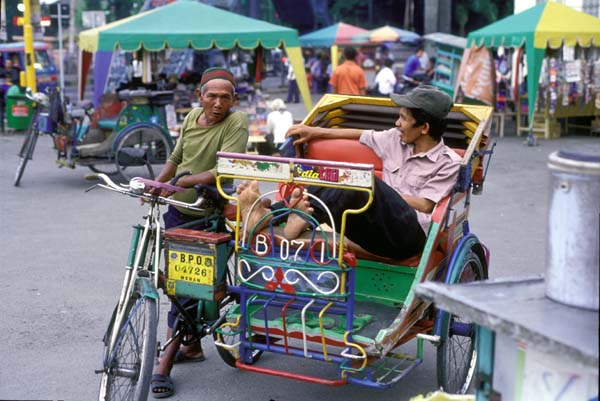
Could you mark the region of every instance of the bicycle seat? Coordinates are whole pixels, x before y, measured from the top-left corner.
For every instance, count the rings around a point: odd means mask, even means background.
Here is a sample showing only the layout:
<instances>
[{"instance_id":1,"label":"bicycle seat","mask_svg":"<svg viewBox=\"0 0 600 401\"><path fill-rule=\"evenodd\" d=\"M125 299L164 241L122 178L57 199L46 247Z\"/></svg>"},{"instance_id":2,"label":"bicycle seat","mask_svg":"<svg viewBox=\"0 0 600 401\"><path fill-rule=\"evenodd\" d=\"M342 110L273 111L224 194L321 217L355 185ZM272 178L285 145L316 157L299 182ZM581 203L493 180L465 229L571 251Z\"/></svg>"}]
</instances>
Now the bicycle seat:
<instances>
[{"instance_id":1,"label":"bicycle seat","mask_svg":"<svg viewBox=\"0 0 600 401\"><path fill-rule=\"evenodd\" d=\"M126 89L128 90L123 90L118 92L118 98L121 100L129 100L133 98L137 98L141 97L148 98L150 93L151 92L145 89L140 89L132 90Z\"/></svg>"},{"instance_id":2,"label":"bicycle seat","mask_svg":"<svg viewBox=\"0 0 600 401\"><path fill-rule=\"evenodd\" d=\"M95 106L94 105L93 101L89 100L79 100L81 101L77 101L75 104L71 105L75 108L81 108L87 110L91 109Z\"/></svg>"},{"instance_id":3,"label":"bicycle seat","mask_svg":"<svg viewBox=\"0 0 600 401\"><path fill-rule=\"evenodd\" d=\"M86 109L85 108L77 107L72 107L69 111L68 109L68 113L71 118L81 118L85 117L86 113Z\"/></svg>"}]
</instances>

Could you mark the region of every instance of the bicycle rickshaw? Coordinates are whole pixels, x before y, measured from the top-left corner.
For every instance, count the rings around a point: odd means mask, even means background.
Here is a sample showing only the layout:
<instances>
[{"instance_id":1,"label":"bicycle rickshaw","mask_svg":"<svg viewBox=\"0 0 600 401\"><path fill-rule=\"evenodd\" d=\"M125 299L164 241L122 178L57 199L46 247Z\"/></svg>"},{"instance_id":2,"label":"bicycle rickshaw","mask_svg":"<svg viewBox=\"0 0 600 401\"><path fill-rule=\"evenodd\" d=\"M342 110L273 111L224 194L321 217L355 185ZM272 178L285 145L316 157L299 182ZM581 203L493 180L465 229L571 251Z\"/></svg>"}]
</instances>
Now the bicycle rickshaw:
<instances>
[{"instance_id":1,"label":"bicycle rickshaw","mask_svg":"<svg viewBox=\"0 0 600 401\"><path fill-rule=\"evenodd\" d=\"M96 113L90 101L84 101L73 104L62 104L59 92L55 89L49 89L48 94L27 92L26 96L34 103L34 112L19 154L20 159L15 176L14 185L18 186L22 178L27 162L32 159L39 135L46 134L52 137L57 154L56 162L61 167L75 168L76 165L85 166L96 172L102 172L110 175L119 174L125 182L136 176L153 177L155 172L161 169L174 147L174 142L167 128L164 106L173 102L173 91L125 90L118 92L118 113L105 119L101 114L102 106Z\"/></svg>"},{"instance_id":2,"label":"bicycle rickshaw","mask_svg":"<svg viewBox=\"0 0 600 401\"><path fill-rule=\"evenodd\" d=\"M155 353L156 329L155 306L147 310L143 331L130 323L137 320L136 304L156 304L160 253L164 247L167 265L165 291L169 296L180 295L197 299L196 318L180 306L180 320L174 335L187 339L212 334L219 354L227 364L243 370L335 386L351 383L377 388L388 388L404 377L423 361L423 340L437 345L437 373L439 386L449 393L465 393L469 387L475 367L476 355L473 326L457 316L438 310L415 296L415 287L421 282L433 280L447 283L466 282L485 279L488 274L489 251L469 229L468 216L471 193L481 192L485 176L483 160L488 151L491 109L487 107L455 105L450 115L445 142L462 156L459 178L452 193L436 205L423 254L403 261L392 260L368 253L344 238L347 214L364 212L371 201L374 175L381 173L381 163L371 151L356 141L341 139L314 140L304 148L304 159L227 153L218 153L217 188L222 199L236 201L236 197L223 184L231 179L248 179L281 184L281 189L264 193L253 205L276 194L287 195L295 185L322 185L366 192L370 200L360 209L346 211L340 228L332 221L328 229L318 225L311 216L290 206L269 213L269 226L260 232L254 227L243 228L240 205L226 204L206 188L196 207L207 198L219 204L206 219L215 223L206 230L196 231L182 227L161 232L155 205L175 202L169 199L143 194L143 186L135 180L130 187L112 188L130 196L145 197L152 206L144 227L136 227L121 298L104 340L106 346L100 399L142 399L146 398ZM303 123L331 127L380 128L393 126L398 110L389 99L325 95ZM295 372L291 362L289 371L262 366L260 358L264 352L328 362L337 365L337 377L323 378ZM299 239L288 241L282 236L279 224L292 212L306 219L312 228ZM408 355L399 347L416 337L416 355Z\"/></svg>"}]
</instances>

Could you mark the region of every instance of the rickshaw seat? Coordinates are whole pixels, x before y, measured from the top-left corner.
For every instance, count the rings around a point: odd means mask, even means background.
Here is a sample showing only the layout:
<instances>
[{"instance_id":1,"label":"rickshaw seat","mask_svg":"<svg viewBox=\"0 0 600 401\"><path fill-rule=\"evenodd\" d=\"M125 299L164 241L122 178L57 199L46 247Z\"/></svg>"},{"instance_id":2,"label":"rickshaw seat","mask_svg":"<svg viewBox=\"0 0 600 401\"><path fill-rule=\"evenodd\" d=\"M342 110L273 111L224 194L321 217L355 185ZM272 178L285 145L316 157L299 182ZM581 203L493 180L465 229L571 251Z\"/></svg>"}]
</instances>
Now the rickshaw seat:
<instances>
[{"instance_id":1,"label":"rickshaw seat","mask_svg":"<svg viewBox=\"0 0 600 401\"><path fill-rule=\"evenodd\" d=\"M113 131L115 130L117 126L118 116L119 115L115 116L113 117L115 118L105 118L97 120L97 124L99 128L103 129L101 130Z\"/></svg>"},{"instance_id":2,"label":"rickshaw seat","mask_svg":"<svg viewBox=\"0 0 600 401\"><path fill-rule=\"evenodd\" d=\"M326 160L342 162L373 164L375 175L381 179L383 166L381 159L377 156L373 150L356 140L339 138L341 139L316 139L308 142L306 158L320 160Z\"/></svg>"}]
</instances>

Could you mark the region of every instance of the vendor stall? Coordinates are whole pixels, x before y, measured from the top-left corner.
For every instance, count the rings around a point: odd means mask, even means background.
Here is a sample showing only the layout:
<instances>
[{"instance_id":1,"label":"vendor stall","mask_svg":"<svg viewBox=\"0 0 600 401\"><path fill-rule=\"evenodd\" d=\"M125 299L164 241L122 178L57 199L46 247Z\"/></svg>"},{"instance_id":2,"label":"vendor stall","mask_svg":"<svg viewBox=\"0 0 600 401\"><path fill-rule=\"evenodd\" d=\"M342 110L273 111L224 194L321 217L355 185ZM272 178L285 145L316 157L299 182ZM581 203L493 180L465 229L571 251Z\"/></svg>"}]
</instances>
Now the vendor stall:
<instances>
[{"instance_id":1,"label":"vendor stall","mask_svg":"<svg viewBox=\"0 0 600 401\"><path fill-rule=\"evenodd\" d=\"M445 33L438 32L428 34L423 36L426 51L435 58L435 62L433 66L434 70L431 83L447 93L452 97L454 96L454 89L464 50L466 46L466 38Z\"/></svg>"},{"instance_id":2,"label":"vendor stall","mask_svg":"<svg viewBox=\"0 0 600 401\"><path fill-rule=\"evenodd\" d=\"M295 72L299 88L307 110L312 108L297 32L297 30L246 17L193 1L180 0L164 6L97 28L81 32L79 36L81 53L80 72L80 96L82 96L88 70L91 64L93 54L96 52L95 75L99 67L107 70L112 52L117 49L132 51L145 50L144 55L148 51L161 51L165 49L190 49L205 50L213 48L224 49L240 48L247 49L284 47ZM103 87L104 81L98 82L94 83ZM145 67L150 63L142 62Z\"/></svg>"},{"instance_id":3,"label":"vendor stall","mask_svg":"<svg viewBox=\"0 0 600 401\"><path fill-rule=\"evenodd\" d=\"M369 32L365 29L341 22L303 35L299 38L302 47L323 47L330 48L330 58L333 70L337 67L338 59L338 45L352 45L352 40L355 35L368 33Z\"/></svg>"},{"instance_id":4,"label":"vendor stall","mask_svg":"<svg viewBox=\"0 0 600 401\"><path fill-rule=\"evenodd\" d=\"M546 138L561 135L557 118L583 116L600 116L600 83L597 78L600 74L600 19L577 11L556 2L544 2L520 13L505 18L469 34L467 46L497 48L502 46L520 49L524 48L526 65L520 78L527 76L519 92L516 87L519 83L518 79L513 89L516 93L517 133L528 132L532 140L534 133L541 133ZM517 66L513 66L513 72L518 72ZM516 52L522 54L522 49Z\"/></svg>"}]
</instances>

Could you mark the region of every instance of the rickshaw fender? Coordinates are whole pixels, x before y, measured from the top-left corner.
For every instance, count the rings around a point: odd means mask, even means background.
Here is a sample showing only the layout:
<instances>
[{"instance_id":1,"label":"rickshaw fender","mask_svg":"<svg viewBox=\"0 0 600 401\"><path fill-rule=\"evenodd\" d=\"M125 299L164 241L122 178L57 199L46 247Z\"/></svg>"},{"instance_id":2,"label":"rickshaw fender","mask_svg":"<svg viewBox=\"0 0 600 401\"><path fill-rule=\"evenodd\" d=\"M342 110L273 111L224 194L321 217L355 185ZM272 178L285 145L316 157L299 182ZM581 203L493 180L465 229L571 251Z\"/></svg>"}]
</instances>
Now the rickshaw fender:
<instances>
[{"instance_id":1,"label":"rickshaw fender","mask_svg":"<svg viewBox=\"0 0 600 401\"><path fill-rule=\"evenodd\" d=\"M450 259L444 282L446 284L453 284L457 282L460 276L464 260L471 250L474 252L482 263L483 271L482 279L488 279L488 273L489 251L474 234L470 233L461 239L455 248ZM448 323L450 314L445 311L438 309L434 325L433 335L441 336L443 330Z\"/></svg>"},{"instance_id":2,"label":"rickshaw fender","mask_svg":"<svg viewBox=\"0 0 600 401\"><path fill-rule=\"evenodd\" d=\"M487 279L488 274L487 271L487 267L489 259L487 248L484 247L479 240L473 233L469 233L460 240L452 253L444 281L445 284L452 284L456 282L460 274L460 268L462 268L462 261L469 251L473 251L479 258L483 265L483 279Z\"/></svg>"},{"instance_id":3,"label":"rickshaw fender","mask_svg":"<svg viewBox=\"0 0 600 401\"><path fill-rule=\"evenodd\" d=\"M119 142L126 134L135 129L142 128L152 128L156 129L161 132L166 139L168 143L172 146L174 145L174 142L169 132L168 132L162 127L160 125L147 122L139 122L127 126L120 131L116 136L112 144L112 151L115 152L117 151L117 145Z\"/></svg>"},{"instance_id":4,"label":"rickshaw fender","mask_svg":"<svg viewBox=\"0 0 600 401\"><path fill-rule=\"evenodd\" d=\"M144 298L151 298L159 301L159 296L158 292L151 279L146 277L138 277L136 280L136 287Z\"/></svg>"}]
</instances>

